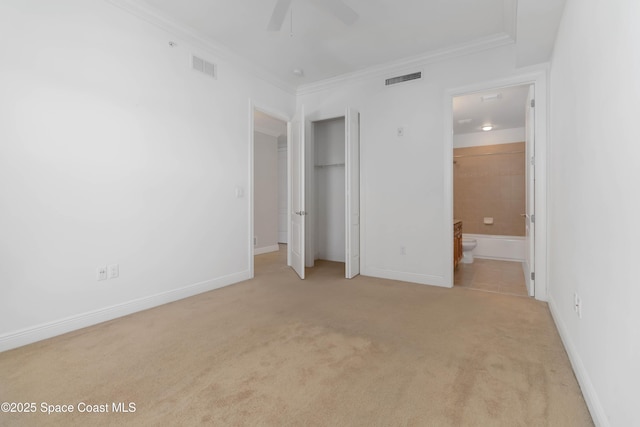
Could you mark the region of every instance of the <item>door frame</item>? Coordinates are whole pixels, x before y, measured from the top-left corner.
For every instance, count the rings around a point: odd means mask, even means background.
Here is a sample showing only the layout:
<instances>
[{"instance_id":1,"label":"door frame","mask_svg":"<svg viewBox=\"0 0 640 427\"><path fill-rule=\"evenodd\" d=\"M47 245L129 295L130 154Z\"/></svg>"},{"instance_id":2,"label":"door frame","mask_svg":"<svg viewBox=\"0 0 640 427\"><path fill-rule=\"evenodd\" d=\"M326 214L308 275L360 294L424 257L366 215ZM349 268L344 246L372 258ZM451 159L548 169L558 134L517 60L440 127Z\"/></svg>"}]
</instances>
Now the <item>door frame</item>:
<instances>
[{"instance_id":1,"label":"door frame","mask_svg":"<svg viewBox=\"0 0 640 427\"><path fill-rule=\"evenodd\" d=\"M446 258L448 262L445 275L445 282L453 288L453 220L453 98L467 94L494 90L505 87L533 84L535 89L536 110L535 133L536 140L534 148L535 162L535 215L536 225L534 229L535 253L535 270L536 276L534 297L538 300L547 301L548 297L548 271L547 246L548 238L547 215L547 172L549 129L549 101L548 68L539 71L522 74L506 78L486 81L450 89L445 91L444 98L444 174L445 216L444 221Z\"/></svg>"},{"instance_id":2,"label":"door frame","mask_svg":"<svg viewBox=\"0 0 640 427\"><path fill-rule=\"evenodd\" d=\"M254 128L255 124L254 119L254 110L258 110L275 118L281 120L287 124L287 151L289 146L289 131L291 118L285 113L255 102L249 98L249 133L248 137L249 165L248 181L247 188L248 188L249 204L248 241L247 239L250 278L254 278L254 247L253 243L254 229L254 206L254 170L255 166L254 161L255 148L254 143ZM290 212L290 175L287 169L287 211ZM289 240L291 232L289 221L287 223L287 240ZM289 258L286 263L290 264Z\"/></svg>"}]
</instances>

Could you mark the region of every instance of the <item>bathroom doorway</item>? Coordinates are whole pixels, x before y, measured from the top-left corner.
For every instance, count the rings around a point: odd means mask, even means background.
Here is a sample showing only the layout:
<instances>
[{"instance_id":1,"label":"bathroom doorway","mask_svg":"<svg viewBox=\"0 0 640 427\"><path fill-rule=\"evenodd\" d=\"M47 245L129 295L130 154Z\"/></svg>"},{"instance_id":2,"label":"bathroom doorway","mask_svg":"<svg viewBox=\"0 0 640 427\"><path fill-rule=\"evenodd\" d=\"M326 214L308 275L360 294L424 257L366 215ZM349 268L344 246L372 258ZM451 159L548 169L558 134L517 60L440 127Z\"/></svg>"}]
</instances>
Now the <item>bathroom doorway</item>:
<instances>
[{"instance_id":1,"label":"bathroom doorway","mask_svg":"<svg viewBox=\"0 0 640 427\"><path fill-rule=\"evenodd\" d=\"M535 294L534 267L535 241L534 237L535 215L535 169L534 165L535 139L535 90L533 84L522 84L466 93L453 97L453 215L458 227L462 224L463 250L462 256L454 272L454 286L458 286L522 296Z\"/></svg>"}]
</instances>

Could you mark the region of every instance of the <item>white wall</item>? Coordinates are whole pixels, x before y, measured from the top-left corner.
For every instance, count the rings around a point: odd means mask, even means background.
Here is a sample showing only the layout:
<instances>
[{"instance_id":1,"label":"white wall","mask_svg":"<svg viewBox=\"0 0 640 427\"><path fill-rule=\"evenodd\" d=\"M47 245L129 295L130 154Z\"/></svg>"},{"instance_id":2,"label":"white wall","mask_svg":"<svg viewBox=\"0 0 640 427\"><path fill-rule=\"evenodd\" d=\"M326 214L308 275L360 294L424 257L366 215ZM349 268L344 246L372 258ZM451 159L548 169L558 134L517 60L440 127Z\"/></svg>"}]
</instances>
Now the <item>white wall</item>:
<instances>
[{"instance_id":1,"label":"white wall","mask_svg":"<svg viewBox=\"0 0 640 427\"><path fill-rule=\"evenodd\" d=\"M525 141L525 127L520 128L505 129L499 130L494 130L486 132L477 132L453 135L453 148L460 148L471 147L519 142Z\"/></svg>"},{"instance_id":2,"label":"white wall","mask_svg":"<svg viewBox=\"0 0 640 427\"><path fill-rule=\"evenodd\" d=\"M625 426L640 425L640 413L637 408L640 377L640 311L638 305L640 290L637 265L640 253L636 243L640 240L638 184L640 180L640 130L638 126L640 87L640 28L637 23L640 12L640 3L636 0L568 0L554 52L551 76L551 134L549 251L549 299L551 308L597 425ZM578 293L582 303L582 319L574 311L574 292Z\"/></svg>"},{"instance_id":3,"label":"white wall","mask_svg":"<svg viewBox=\"0 0 640 427\"><path fill-rule=\"evenodd\" d=\"M211 55L204 47L196 47L102 0L5 0L0 3L0 51L4 60L0 69L0 279L0 350L8 348L250 277L250 182L249 137L250 99L291 115L295 98ZM219 65L217 81L188 68L192 50ZM96 266L119 263L120 278L96 282ZM245 196L236 199L236 187L243 189ZM169 48L168 41L178 42L178 47Z\"/></svg>"},{"instance_id":4,"label":"white wall","mask_svg":"<svg viewBox=\"0 0 640 427\"><path fill-rule=\"evenodd\" d=\"M314 123L315 169L314 167L315 177L316 201L312 219L315 223L315 237L316 250L315 259L320 259L341 262L345 262L345 139L345 119L342 117Z\"/></svg>"},{"instance_id":5,"label":"white wall","mask_svg":"<svg viewBox=\"0 0 640 427\"><path fill-rule=\"evenodd\" d=\"M278 139L278 243L288 243L288 237L287 224L289 216L288 212L287 175L288 177L287 170L288 165L287 158L287 136L280 136Z\"/></svg>"},{"instance_id":6,"label":"white wall","mask_svg":"<svg viewBox=\"0 0 640 427\"><path fill-rule=\"evenodd\" d=\"M278 251L278 141L276 137L254 131L254 236L256 240L254 247L254 254Z\"/></svg>"},{"instance_id":7,"label":"white wall","mask_svg":"<svg viewBox=\"0 0 640 427\"><path fill-rule=\"evenodd\" d=\"M452 224L451 220L452 210L445 202L451 199L451 194L444 195L450 169L445 168L445 149L446 133L451 133L451 122L446 123L444 106L447 91L464 86L514 77L520 72L514 68L515 55L513 46L505 46L475 54L419 65L414 68L396 71L410 72L420 69L425 77L423 81L384 87L384 72L361 79L346 79L344 84L337 84L326 87L315 86L302 89L297 103L303 104L311 121L344 115L345 108L350 105L361 112L362 222L362 274L443 286L450 286ZM396 129L404 126L404 137L398 137ZM400 253L403 246L406 254Z\"/></svg>"}]
</instances>

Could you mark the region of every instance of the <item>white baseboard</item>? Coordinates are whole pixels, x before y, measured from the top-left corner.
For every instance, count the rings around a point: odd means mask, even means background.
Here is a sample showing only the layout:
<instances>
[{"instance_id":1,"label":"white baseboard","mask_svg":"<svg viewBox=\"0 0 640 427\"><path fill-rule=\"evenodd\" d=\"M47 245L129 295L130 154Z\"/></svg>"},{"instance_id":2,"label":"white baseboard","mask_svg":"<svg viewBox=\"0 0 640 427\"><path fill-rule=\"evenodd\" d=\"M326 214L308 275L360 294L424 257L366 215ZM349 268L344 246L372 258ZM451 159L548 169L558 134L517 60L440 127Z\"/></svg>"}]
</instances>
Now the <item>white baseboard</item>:
<instances>
[{"instance_id":1,"label":"white baseboard","mask_svg":"<svg viewBox=\"0 0 640 427\"><path fill-rule=\"evenodd\" d=\"M450 288L451 286L445 282L445 278L442 276L438 276L404 272L363 266L361 273L362 275L386 279L402 281L427 285Z\"/></svg>"},{"instance_id":2,"label":"white baseboard","mask_svg":"<svg viewBox=\"0 0 640 427\"><path fill-rule=\"evenodd\" d=\"M581 359L567 331L566 327L559 314L557 307L553 298L549 295L548 302L551 314L570 360L574 372L580 386L591 415L596 426L601 427L609 427L610 424L600 400Z\"/></svg>"},{"instance_id":3,"label":"white baseboard","mask_svg":"<svg viewBox=\"0 0 640 427\"><path fill-rule=\"evenodd\" d=\"M272 252L276 252L279 251L279 244L269 246L260 248L255 248L254 251L254 255L258 255Z\"/></svg>"},{"instance_id":4,"label":"white baseboard","mask_svg":"<svg viewBox=\"0 0 640 427\"><path fill-rule=\"evenodd\" d=\"M519 262L521 263L525 261L523 259L515 258L504 257L490 256L482 256L474 255L474 259L483 259L501 261L515 262Z\"/></svg>"},{"instance_id":5,"label":"white baseboard","mask_svg":"<svg viewBox=\"0 0 640 427\"><path fill-rule=\"evenodd\" d=\"M252 278L249 270L190 285L177 289L141 298L115 305L23 329L0 336L0 352L12 349L100 323L175 301L213 290Z\"/></svg>"}]
</instances>

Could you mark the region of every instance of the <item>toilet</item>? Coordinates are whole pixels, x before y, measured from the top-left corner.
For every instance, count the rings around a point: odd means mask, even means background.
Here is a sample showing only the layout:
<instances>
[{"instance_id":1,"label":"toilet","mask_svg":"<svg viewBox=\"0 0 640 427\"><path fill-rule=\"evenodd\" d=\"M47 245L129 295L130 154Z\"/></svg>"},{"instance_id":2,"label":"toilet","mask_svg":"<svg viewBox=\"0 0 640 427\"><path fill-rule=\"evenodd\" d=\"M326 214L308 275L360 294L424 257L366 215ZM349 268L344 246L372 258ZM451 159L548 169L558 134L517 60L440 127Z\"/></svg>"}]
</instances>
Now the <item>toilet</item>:
<instances>
[{"instance_id":1,"label":"toilet","mask_svg":"<svg viewBox=\"0 0 640 427\"><path fill-rule=\"evenodd\" d=\"M463 238L462 243L462 257L461 262L466 264L470 264L474 262L473 254L473 250L477 245L477 240L470 238Z\"/></svg>"}]
</instances>

